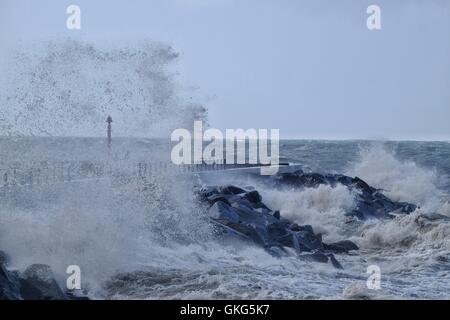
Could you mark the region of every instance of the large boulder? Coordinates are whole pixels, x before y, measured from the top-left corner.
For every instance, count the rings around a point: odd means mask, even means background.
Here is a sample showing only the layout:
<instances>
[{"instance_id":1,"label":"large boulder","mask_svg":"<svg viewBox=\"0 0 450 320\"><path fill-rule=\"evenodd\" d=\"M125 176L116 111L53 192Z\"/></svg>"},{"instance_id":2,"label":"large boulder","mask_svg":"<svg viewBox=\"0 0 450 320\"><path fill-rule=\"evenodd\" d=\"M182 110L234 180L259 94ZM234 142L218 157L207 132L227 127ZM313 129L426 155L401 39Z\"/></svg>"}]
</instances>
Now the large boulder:
<instances>
[{"instance_id":1,"label":"large boulder","mask_svg":"<svg viewBox=\"0 0 450 320\"><path fill-rule=\"evenodd\" d=\"M70 292L64 293L59 286L54 278L52 270L49 266L41 264L35 264L30 266L22 273L15 271L11 271L6 268L9 261L9 256L1 250L0 252L0 300L64 300L68 299L75 300L88 300L87 296L82 296L83 292Z\"/></svg>"},{"instance_id":2,"label":"large boulder","mask_svg":"<svg viewBox=\"0 0 450 320\"><path fill-rule=\"evenodd\" d=\"M199 192L199 199L209 204L209 217L216 226L220 234L229 235L234 238L244 239L262 247L275 256L282 256L287 254L285 248L292 248L298 253L300 258L321 262L331 262L337 269L342 267L332 253L345 253L358 247L349 240L329 245L323 243L321 234L316 234L310 225L301 226L281 217L280 211L273 211L263 203L261 195L255 190L244 189L234 186L227 185L225 186L211 186L203 188ZM312 184L315 178L309 180Z\"/></svg>"},{"instance_id":3,"label":"large boulder","mask_svg":"<svg viewBox=\"0 0 450 320\"><path fill-rule=\"evenodd\" d=\"M61 289L54 278L53 272L48 265L40 264L33 264L27 268L21 276L20 283L20 292L23 299L30 300L64 300L68 298Z\"/></svg>"},{"instance_id":4,"label":"large boulder","mask_svg":"<svg viewBox=\"0 0 450 320\"><path fill-rule=\"evenodd\" d=\"M209 214L212 219L221 220L226 220L231 222L238 223L239 221L239 215L226 203L222 201L217 201L211 206L209 210Z\"/></svg>"},{"instance_id":5,"label":"large boulder","mask_svg":"<svg viewBox=\"0 0 450 320\"><path fill-rule=\"evenodd\" d=\"M10 272L6 269L5 263L0 261L0 300L17 300L21 299L20 292L19 293L20 287L19 281L17 277L14 273Z\"/></svg>"},{"instance_id":6,"label":"large boulder","mask_svg":"<svg viewBox=\"0 0 450 320\"><path fill-rule=\"evenodd\" d=\"M0 265L4 265L6 267L8 264L10 257L9 259L9 255L4 252L5 251L0 250Z\"/></svg>"},{"instance_id":7,"label":"large boulder","mask_svg":"<svg viewBox=\"0 0 450 320\"><path fill-rule=\"evenodd\" d=\"M346 253L353 250L359 250L358 246L354 243L348 240L344 240L342 241L341 241L329 244L324 244L324 249L335 252L336 253Z\"/></svg>"}]
</instances>

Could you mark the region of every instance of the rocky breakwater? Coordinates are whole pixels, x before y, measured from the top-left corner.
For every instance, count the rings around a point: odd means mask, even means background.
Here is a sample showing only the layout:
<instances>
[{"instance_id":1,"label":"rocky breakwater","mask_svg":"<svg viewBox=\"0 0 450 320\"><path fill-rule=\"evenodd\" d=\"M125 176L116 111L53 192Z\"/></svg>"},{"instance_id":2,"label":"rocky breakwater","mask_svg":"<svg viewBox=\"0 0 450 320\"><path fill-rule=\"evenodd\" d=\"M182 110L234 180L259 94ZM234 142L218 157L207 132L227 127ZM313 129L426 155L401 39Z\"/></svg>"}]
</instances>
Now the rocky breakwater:
<instances>
[{"instance_id":1,"label":"rocky breakwater","mask_svg":"<svg viewBox=\"0 0 450 320\"><path fill-rule=\"evenodd\" d=\"M243 188L232 185L224 185L220 186L208 186L201 188L198 192L200 201L209 205L208 212L210 219L216 226L219 234L229 236L253 243L264 248L273 255L280 256L287 255L293 251L301 258L326 263L330 263L337 268L343 268L334 255L351 252L358 249L357 245L346 239L333 243L327 243L322 240L321 234L315 233L311 225L299 225L283 218L281 213L268 208L263 202L260 193L252 187ZM408 214L415 210L416 206L412 204L392 201L384 195L381 190L375 189L357 177L353 178L344 175L309 173L300 170L290 173L282 173L269 177L260 176L256 179L261 179L266 186L278 189L287 188L313 188L323 184L334 186L341 184L355 192L355 207L345 214L361 220L368 219L389 219L394 217L394 213Z\"/></svg>"},{"instance_id":2,"label":"rocky breakwater","mask_svg":"<svg viewBox=\"0 0 450 320\"><path fill-rule=\"evenodd\" d=\"M320 185L329 185L333 187L340 184L345 186L356 195L355 200L355 206L353 210L345 214L348 216L352 216L362 220L374 218L378 219L393 218L395 214L408 214L416 210L416 205L404 202L394 202L383 194L383 190L374 188L358 177L351 177L339 174L331 174L309 173L300 170L290 173L284 173L266 178L262 178L264 182L275 188L296 188L300 189L309 188L314 188Z\"/></svg>"}]
</instances>

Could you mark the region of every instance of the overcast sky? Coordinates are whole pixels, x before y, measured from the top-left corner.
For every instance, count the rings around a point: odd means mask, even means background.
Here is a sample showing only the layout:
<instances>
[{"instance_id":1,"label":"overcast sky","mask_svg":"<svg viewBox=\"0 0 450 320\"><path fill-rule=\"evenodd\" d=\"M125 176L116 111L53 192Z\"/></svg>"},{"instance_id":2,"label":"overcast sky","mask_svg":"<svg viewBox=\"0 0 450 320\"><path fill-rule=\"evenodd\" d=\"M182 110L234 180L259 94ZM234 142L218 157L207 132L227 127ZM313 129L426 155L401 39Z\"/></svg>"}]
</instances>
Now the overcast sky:
<instances>
[{"instance_id":1,"label":"overcast sky","mask_svg":"<svg viewBox=\"0 0 450 320\"><path fill-rule=\"evenodd\" d=\"M71 0L46 0L34 1L0 0L0 58L6 58L6 52L20 44L67 37L100 43L112 43L147 38L171 43L181 54L177 67L181 75L180 80L187 88L197 88L193 94L208 107L210 124L218 128L279 128L283 138L372 139L429 139L450 140L450 0L310 0L151 0L143 1ZM71 4L80 5L82 13L82 29L77 31L66 30L66 7ZM371 31L366 28L366 7L374 3L381 7L382 30Z\"/></svg>"}]
</instances>

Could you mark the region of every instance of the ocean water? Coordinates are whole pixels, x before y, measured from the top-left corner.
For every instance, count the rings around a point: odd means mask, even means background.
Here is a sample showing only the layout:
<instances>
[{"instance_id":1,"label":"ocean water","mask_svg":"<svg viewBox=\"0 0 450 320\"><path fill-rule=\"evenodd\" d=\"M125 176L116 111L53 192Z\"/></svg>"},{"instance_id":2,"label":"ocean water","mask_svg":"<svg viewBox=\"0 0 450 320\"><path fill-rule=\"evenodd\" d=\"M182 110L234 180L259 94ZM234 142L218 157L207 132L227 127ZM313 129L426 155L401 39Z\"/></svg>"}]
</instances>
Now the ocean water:
<instances>
[{"instance_id":1,"label":"ocean water","mask_svg":"<svg viewBox=\"0 0 450 320\"><path fill-rule=\"evenodd\" d=\"M54 41L31 48L23 48L8 61L0 81L0 103L8 107L0 110L0 170L2 181L6 172L53 167L55 176L63 173L57 168L75 163L96 163L115 168L118 173L97 178L20 186L0 187L0 248L11 256L10 267L22 270L32 263L44 263L51 266L58 281L64 287L68 265L80 265L82 288L90 297L97 299L218 299L308 299L405 298L450 299L450 222L435 215L450 216L450 142L296 141L280 141L281 160L300 164L313 171L342 173L362 178L394 200L411 202L420 206L416 212L387 221L349 222L343 214L354 205L354 195L344 188L323 186L301 191L273 190L225 172L210 176L209 182L254 185L268 206L300 224L311 224L316 232L322 232L325 241L350 239L359 245L360 251L347 255L336 255L345 269L337 271L331 265L302 261L295 257L275 258L262 249L248 244L218 240L202 206L195 200L193 188L205 182L197 175L160 164L169 162L170 148L168 137L175 128L191 128L194 119L207 121L207 110L194 92L183 88L177 79L176 63L178 55L170 46L152 42L108 48L77 41ZM367 268L376 264L381 270L381 290L367 289ZM88 137L104 135L106 114L113 117L113 148L109 157L105 139ZM139 162L154 163L147 180L133 179L130 170ZM117 136L163 137L164 139L126 139Z\"/></svg>"},{"instance_id":2,"label":"ocean water","mask_svg":"<svg viewBox=\"0 0 450 320\"><path fill-rule=\"evenodd\" d=\"M12 268L22 269L32 263L46 263L52 267L58 280L64 286L67 265L80 265L82 272L82 287L92 299L343 299L361 298L450 299L450 221L434 214L450 217L450 142L291 141L280 142L282 160L300 164L313 171L340 173L359 177L378 188L394 200L411 202L420 206L416 212L387 221L349 222L343 214L354 206L354 196L346 188L322 186L298 191L284 191L268 189L255 181L241 180L224 172L209 179L218 183L251 184L260 192L266 205L299 224L309 224L328 241L350 239L359 245L360 251L336 256L345 269L338 270L327 264L302 261L294 257L274 258L261 248L240 242L225 242L216 238L203 207L196 202L193 189L204 182L195 174L166 169L154 169L145 182L127 177L125 169L123 175L68 183L44 184L27 187L1 189L0 226L0 248L10 254ZM105 140L93 138L0 138L0 163L3 168L11 165L36 166L43 163L59 163L64 160L105 162L111 161L119 167L140 161L155 162L168 160L170 145L159 140L137 139L115 139L112 160L107 157ZM380 290L367 289L367 267L377 265L381 272Z\"/></svg>"}]
</instances>

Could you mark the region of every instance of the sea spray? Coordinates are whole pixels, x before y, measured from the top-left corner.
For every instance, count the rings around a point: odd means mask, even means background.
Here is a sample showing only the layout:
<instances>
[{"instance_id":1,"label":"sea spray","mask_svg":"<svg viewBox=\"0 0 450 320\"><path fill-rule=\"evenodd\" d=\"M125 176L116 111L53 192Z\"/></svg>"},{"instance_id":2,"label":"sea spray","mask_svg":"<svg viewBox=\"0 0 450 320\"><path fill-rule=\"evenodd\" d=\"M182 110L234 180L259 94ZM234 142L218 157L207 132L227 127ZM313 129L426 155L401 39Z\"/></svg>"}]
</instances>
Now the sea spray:
<instances>
[{"instance_id":1,"label":"sea spray","mask_svg":"<svg viewBox=\"0 0 450 320\"><path fill-rule=\"evenodd\" d=\"M424 168L409 160L399 160L393 151L389 151L382 143L376 143L366 147L362 148L359 155L349 166L346 173L352 176L358 176L374 187L382 189L384 193L395 201L402 201L414 203L421 207L427 212L435 212L450 216L448 194L439 188L441 181L449 177L439 175L435 168Z\"/></svg>"},{"instance_id":2,"label":"sea spray","mask_svg":"<svg viewBox=\"0 0 450 320\"><path fill-rule=\"evenodd\" d=\"M3 70L9 80L1 83L1 96L0 104L8 107L0 109L0 135L51 136L103 136L105 116L110 115L115 119L114 132L115 136L168 137L173 129L181 127L188 127L196 120L205 119L206 111L199 103L183 100L175 74L174 65L178 56L171 46L160 43L148 41L121 47L101 47L78 41L69 40L47 42L30 48L24 47L14 53Z\"/></svg>"},{"instance_id":3,"label":"sea spray","mask_svg":"<svg viewBox=\"0 0 450 320\"><path fill-rule=\"evenodd\" d=\"M83 288L89 288L92 295L101 287L101 283L109 279L116 273L135 270L155 259L155 253L170 253L170 250L160 249L206 242L212 237L212 230L201 209L196 203L192 192L193 182L190 176L178 173L162 172L153 172L150 177L143 179L137 177L133 178L108 177L103 179L69 183L61 183L18 190L8 194L2 194L2 206L0 210L0 244L11 255L13 267L21 269L32 263L45 263L53 268L59 279L63 284L66 268L70 265L79 265L83 274Z\"/></svg>"},{"instance_id":4,"label":"sea spray","mask_svg":"<svg viewBox=\"0 0 450 320\"><path fill-rule=\"evenodd\" d=\"M1 104L9 107L0 109L1 154L0 159L1 168L12 171L14 167L31 168L44 165L56 168L66 162L93 163L108 166L112 163L117 170L114 175L88 181L35 186L31 188L2 189L0 215L0 247L10 253L13 267L21 269L32 263L46 263L52 267L61 283L65 283L66 269L68 265L80 265L83 276L83 286L93 294L115 273L136 269L141 264L152 260L155 252L165 252L157 248L205 241L210 234L209 227L194 200L192 177L175 172L154 169L145 179L133 177L122 178L127 168L136 167L138 162L161 163L170 159L164 140L118 138L131 136L168 138L175 127L188 127L196 120L204 120L207 112L200 104L183 100L173 68L178 55L170 46L152 41L120 47L102 48L83 42L69 40L49 42L15 52L5 68L9 80L1 83ZM115 119L112 155L109 157L103 140L89 137L105 135L105 115L110 115ZM67 138L67 136L82 136L86 138Z\"/></svg>"},{"instance_id":5,"label":"sea spray","mask_svg":"<svg viewBox=\"0 0 450 320\"><path fill-rule=\"evenodd\" d=\"M282 216L300 225L308 224L312 226L316 232L321 233L327 241L338 241L345 237L347 229L346 222L348 220L345 214L354 208L354 196L348 188L342 185L334 187L325 185L321 185L316 188L308 188L301 190L289 190L291 189L273 190L263 189L263 196L267 205L274 210L279 210L282 214Z\"/></svg>"},{"instance_id":6,"label":"sea spray","mask_svg":"<svg viewBox=\"0 0 450 320\"><path fill-rule=\"evenodd\" d=\"M433 211L448 213L448 202L440 201L449 195L438 187L439 182L433 168L427 169L410 160L404 161L385 150L374 148L354 159L350 175L358 176L399 200L421 204L421 211L384 221L375 220L362 224L347 223L343 213L352 208L353 195L344 188L323 186L314 189L291 191L263 189L254 184L273 209L301 223L310 223L327 237L339 240L350 235L361 247L360 254L340 256L344 270L336 271L328 266L301 261L296 257L274 258L262 249L244 244L228 244L215 240L201 207L197 207L192 191L197 182L192 176L166 172L155 172L148 180L124 178L118 175L81 184L61 184L36 188L8 194L0 209L0 244L12 257L12 266L22 269L31 263L41 262L50 264L63 284L67 265L79 264L82 271L82 284L94 298L313 298L353 296L344 290L358 284L365 285L367 265L380 265L383 295L434 298L448 298L448 224L445 220L428 218ZM123 126L117 125L115 133L122 135L164 136L174 128L187 126L205 112L200 106L179 100L175 80L167 70L176 57L166 45L154 44L145 49L129 48L108 50L74 42L52 44L35 54L25 52L17 57L13 66L18 72L7 87L6 104L11 108L2 110L0 117L1 135L104 135L104 113L109 113L116 119L123 119ZM22 137L0 150L5 164L12 160L70 159L96 161L105 161L104 140L78 140L74 138L51 138L32 142ZM161 161L167 154L148 140L123 139L115 139L113 158L125 167L139 158ZM312 151L303 158L344 166L342 159L348 154L340 150L314 156ZM310 150L324 151L326 142L311 142ZM74 81L78 84L70 93L68 88ZM381 294L370 292L376 297Z\"/></svg>"}]
</instances>

